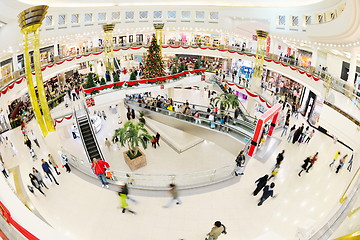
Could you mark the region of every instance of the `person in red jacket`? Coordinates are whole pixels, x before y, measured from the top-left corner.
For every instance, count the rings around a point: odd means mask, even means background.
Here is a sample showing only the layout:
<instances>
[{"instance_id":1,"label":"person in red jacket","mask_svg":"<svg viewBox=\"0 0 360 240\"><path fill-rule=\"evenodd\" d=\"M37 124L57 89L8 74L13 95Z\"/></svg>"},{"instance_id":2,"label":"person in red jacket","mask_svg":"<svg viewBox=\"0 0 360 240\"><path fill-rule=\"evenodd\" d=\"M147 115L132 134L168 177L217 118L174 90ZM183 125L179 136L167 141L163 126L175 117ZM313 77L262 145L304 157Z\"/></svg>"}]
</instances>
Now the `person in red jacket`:
<instances>
[{"instance_id":1,"label":"person in red jacket","mask_svg":"<svg viewBox=\"0 0 360 240\"><path fill-rule=\"evenodd\" d=\"M318 159L318 152L316 152L316 153L311 159L310 165L309 166L306 171L308 173L309 170L314 164Z\"/></svg>"},{"instance_id":2,"label":"person in red jacket","mask_svg":"<svg viewBox=\"0 0 360 240\"><path fill-rule=\"evenodd\" d=\"M98 160L95 158L93 158L92 163L92 164L91 168L94 173L98 177L102 184L102 188L103 187L109 188L108 184L109 184L106 179L106 169L107 171L110 167L110 165L106 162L102 160Z\"/></svg>"}]
</instances>

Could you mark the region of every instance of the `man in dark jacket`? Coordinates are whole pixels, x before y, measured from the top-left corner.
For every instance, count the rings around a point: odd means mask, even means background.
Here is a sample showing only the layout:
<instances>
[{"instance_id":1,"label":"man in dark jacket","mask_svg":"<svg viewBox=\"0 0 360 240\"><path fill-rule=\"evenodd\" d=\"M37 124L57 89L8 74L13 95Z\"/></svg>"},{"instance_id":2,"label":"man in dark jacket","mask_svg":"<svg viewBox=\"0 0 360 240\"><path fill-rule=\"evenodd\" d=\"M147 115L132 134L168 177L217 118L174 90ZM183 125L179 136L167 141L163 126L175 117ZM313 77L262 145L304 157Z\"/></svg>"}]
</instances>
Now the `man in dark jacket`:
<instances>
[{"instance_id":1,"label":"man in dark jacket","mask_svg":"<svg viewBox=\"0 0 360 240\"><path fill-rule=\"evenodd\" d=\"M263 189L266 184L268 180L268 175L265 175L254 182L257 183L257 188L254 190L253 195L256 196L260 191L261 190Z\"/></svg>"},{"instance_id":2,"label":"man in dark jacket","mask_svg":"<svg viewBox=\"0 0 360 240\"><path fill-rule=\"evenodd\" d=\"M275 187L275 183L273 182L269 185L271 186L267 185L266 185L263 190L263 194L258 204L258 206L261 206L263 202L269 198L270 196L273 197L274 197L273 188Z\"/></svg>"},{"instance_id":3,"label":"man in dark jacket","mask_svg":"<svg viewBox=\"0 0 360 240\"><path fill-rule=\"evenodd\" d=\"M54 181L58 186L59 184L56 180L51 171L51 170L50 166L48 162L44 162L46 161L43 159L41 160L42 164L42 168L43 170L46 174L52 183L52 179L51 179L52 177Z\"/></svg>"}]
</instances>

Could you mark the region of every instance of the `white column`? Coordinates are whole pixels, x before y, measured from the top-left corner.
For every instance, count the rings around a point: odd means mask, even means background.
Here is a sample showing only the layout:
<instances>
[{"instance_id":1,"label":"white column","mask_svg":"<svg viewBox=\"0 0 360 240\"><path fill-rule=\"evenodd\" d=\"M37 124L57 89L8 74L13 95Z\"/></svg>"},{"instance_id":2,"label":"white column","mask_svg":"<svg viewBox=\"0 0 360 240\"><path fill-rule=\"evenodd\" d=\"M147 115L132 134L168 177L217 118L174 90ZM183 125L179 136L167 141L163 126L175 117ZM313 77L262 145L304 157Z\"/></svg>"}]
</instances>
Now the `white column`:
<instances>
[{"instance_id":1,"label":"white column","mask_svg":"<svg viewBox=\"0 0 360 240\"><path fill-rule=\"evenodd\" d=\"M174 98L174 87L170 87L172 88L168 88L168 98Z\"/></svg>"},{"instance_id":2,"label":"white column","mask_svg":"<svg viewBox=\"0 0 360 240\"><path fill-rule=\"evenodd\" d=\"M317 47L314 47L312 50L312 55L311 66L315 67L316 69L317 67L318 52Z\"/></svg>"},{"instance_id":3,"label":"white column","mask_svg":"<svg viewBox=\"0 0 360 240\"><path fill-rule=\"evenodd\" d=\"M59 55L59 50L58 52L59 48L58 50L58 44L54 44L54 57Z\"/></svg>"},{"instance_id":4,"label":"white column","mask_svg":"<svg viewBox=\"0 0 360 240\"><path fill-rule=\"evenodd\" d=\"M356 70L357 62L357 52L354 48L351 52L350 66L348 74L348 78L346 82L347 85L353 87L354 87L354 82Z\"/></svg>"},{"instance_id":5,"label":"white column","mask_svg":"<svg viewBox=\"0 0 360 240\"><path fill-rule=\"evenodd\" d=\"M13 53L12 58L13 71L17 71L18 69L18 61L17 54L15 53Z\"/></svg>"}]
</instances>

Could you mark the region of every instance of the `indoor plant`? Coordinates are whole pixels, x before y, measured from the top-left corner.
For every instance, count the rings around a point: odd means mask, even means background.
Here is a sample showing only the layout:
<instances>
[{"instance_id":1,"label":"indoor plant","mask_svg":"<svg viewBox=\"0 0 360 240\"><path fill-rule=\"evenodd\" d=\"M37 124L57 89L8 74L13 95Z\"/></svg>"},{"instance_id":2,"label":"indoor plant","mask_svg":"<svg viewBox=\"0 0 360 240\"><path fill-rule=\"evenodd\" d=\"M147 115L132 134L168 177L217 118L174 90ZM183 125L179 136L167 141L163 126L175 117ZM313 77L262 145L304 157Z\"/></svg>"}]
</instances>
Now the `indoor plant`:
<instances>
[{"instance_id":1,"label":"indoor plant","mask_svg":"<svg viewBox=\"0 0 360 240\"><path fill-rule=\"evenodd\" d=\"M147 145L150 141L152 137L145 128L143 123L139 122L140 123L135 123L131 121L127 121L122 128L116 129L114 134L113 139L117 139L122 146L128 145L127 146L129 150L124 152L125 161L132 171L147 165L145 154L140 150L140 144L145 150L147 147Z\"/></svg>"}]
</instances>

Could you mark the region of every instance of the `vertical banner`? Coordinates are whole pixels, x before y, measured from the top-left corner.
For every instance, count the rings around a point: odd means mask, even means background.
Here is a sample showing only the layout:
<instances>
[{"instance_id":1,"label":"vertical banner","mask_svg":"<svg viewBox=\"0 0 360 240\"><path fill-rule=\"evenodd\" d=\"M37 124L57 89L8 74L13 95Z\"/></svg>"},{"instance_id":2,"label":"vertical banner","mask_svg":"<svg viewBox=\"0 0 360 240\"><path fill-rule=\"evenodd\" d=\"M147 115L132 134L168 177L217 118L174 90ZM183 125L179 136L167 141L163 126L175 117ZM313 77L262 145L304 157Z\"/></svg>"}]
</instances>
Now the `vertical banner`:
<instances>
[{"instance_id":1,"label":"vertical banner","mask_svg":"<svg viewBox=\"0 0 360 240\"><path fill-rule=\"evenodd\" d=\"M287 55L290 56L291 54L291 48L289 46L287 49Z\"/></svg>"},{"instance_id":2,"label":"vertical banner","mask_svg":"<svg viewBox=\"0 0 360 240\"><path fill-rule=\"evenodd\" d=\"M160 89L164 89L164 85L160 85Z\"/></svg>"},{"instance_id":3,"label":"vertical banner","mask_svg":"<svg viewBox=\"0 0 360 240\"><path fill-rule=\"evenodd\" d=\"M271 40L270 36L268 36L266 42L266 54L267 56L270 52Z\"/></svg>"},{"instance_id":4,"label":"vertical banner","mask_svg":"<svg viewBox=\"0 0 360 240\"><path fill-rule=\"evenodd\" d=\"M201 81L205 81L206 80L206 76L205 75L201 75Z\"/></svg>"}]
</instances>

